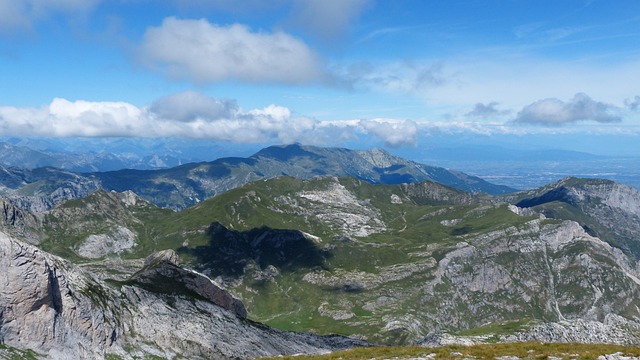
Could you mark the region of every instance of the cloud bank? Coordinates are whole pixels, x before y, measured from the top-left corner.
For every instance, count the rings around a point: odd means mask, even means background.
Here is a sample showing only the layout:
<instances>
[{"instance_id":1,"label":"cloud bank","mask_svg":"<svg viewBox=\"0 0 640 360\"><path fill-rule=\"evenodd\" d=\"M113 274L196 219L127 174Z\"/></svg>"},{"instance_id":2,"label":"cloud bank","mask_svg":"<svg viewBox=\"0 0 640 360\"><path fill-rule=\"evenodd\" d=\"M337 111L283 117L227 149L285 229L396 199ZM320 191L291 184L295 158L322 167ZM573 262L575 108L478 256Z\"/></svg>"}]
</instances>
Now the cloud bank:
<instances>
[{"instance_id":1,"label":"cloud bank","mask_svg":"<svg viewBox=\"0 0 640 360\"><path fill-rule=\"evenodd\" d=\"M99 137L178 138L215 140L243 144L268 144L297 142L314 145L335 146L350 142L377 140L388 147L416 146L419 136L439 133L492 135L497 134L548 134L575 133L585 129L592 133L625 134L640 134L640 127L627 125L622 127L609 124L605 127L597 127L584 124L579 127L567 127L513 126L514 122L464 121L414 121L406 119L384 119L320 121L310 117L297 115L286 107L274 105L259 109L244 110L233 100L216 99L194 91L186 91L157 99L147 106L140 107L124 102L96 102L56 98L49 105L36 108L24 108L0 106L0 136L81 137ZM577 101L561 102L560 109L569 108ZM551 113L558 114L558 105L553 100ZM584 118L576 115L562 115L566 118ZM582 99L588 104L599 103ZM578 108L591 107L573 105ZM548 115L548 111L542 113Z\"/></svg>"},{"instance_id":2,"label":"cloud bank","mask_svg":"<svg viewBox=\"0 0 640 360\"><path fill-rule=\"evenodd\" d=\"M376 119L374 120L361 120L359 124L370 135L372 135L382 140L387 147L415 146L417 142L418 126L414 121L408 120Z\"/></svg>"},{"instance_id":3,"label":"cloud bank","mask_svg":"<svg viewBox=\"0 0 640 360\"><path fill-rule=\"evenodd\" d=\"M567 102L554 98L549 98L537 101L524 107L518 114L514 122L519 123L556 126L585 121L595 121L601 123L611 123L621 121L621 117L618 113L619 109L613 105L593 100L584 93L578 93L571 100Z\"/></svg>"},{"instance_id":4,"label":"cloud bank","mask_svg":"<svg viewBox=\"0 0 640 360\"><path fill-rule=\"evenodd\" d=\"M318 145L337 145L344 141L368 136L376 138L388 146L394 147L412 145L416 143L418 127L413 121L388 119L322 122L310 117L295 115L286 107L271 105L261 109L244 110L233 100L219 100L191 90L159 98L147 107L140 107L124 102L93 102L80 100L72 101L56 97L48 106L34 108L0 107L0 136L83 137L138 137L157 138L174 137L217 140L243 144L252 143L288 143L299 142Z\"/></svg>"},{"instance_id":5,"label":"cloud bank","mask_svg":"<svg viewBox=\"0 0 640 360\"><path fill-rule=\"evenodd\" d=\"M283 32L266 33L262 32L253 32L245 26L237 24L226 26L219 26L204 19L198 20L185 20L169 17L158 27L152 27L147 29L138 48L138 57L142 63L152 69L157 70L172 78L202 84L228 80L237 80L252 83L276 83L303 84L318 81L323 77L323 71L317 56L303 41Z\"/></svg>"}]
</instances>

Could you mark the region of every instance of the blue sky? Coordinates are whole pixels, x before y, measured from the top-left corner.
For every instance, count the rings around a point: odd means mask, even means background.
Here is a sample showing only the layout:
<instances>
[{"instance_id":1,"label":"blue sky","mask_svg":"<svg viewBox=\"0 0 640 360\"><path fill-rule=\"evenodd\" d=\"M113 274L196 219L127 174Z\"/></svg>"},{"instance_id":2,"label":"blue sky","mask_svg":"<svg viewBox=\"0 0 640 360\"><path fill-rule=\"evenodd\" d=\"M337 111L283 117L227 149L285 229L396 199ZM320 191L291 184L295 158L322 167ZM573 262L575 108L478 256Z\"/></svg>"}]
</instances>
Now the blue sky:
<instances>
[{"instance_id":1,"label":"blue sky","mask_svg":"<svg viewBox=\"0 0 640 360\"><path fill-rule=\"evenodd\" d=\"M640 147L629 149L640 140L640 2L634 0L614 1L592 0L541 1L508 0L466 1L392 0L245 0L0 0L0 135L54 137L182 137L248 145L299 142L320 145L377 146L412 149L421 146L432 137L471 138L487 143L537 143L548 146L558 139L557 147L603 153L629 153L640 155ZM584 139L580 144L565 141L572 136Z\"/></svg>"}]
</instances>

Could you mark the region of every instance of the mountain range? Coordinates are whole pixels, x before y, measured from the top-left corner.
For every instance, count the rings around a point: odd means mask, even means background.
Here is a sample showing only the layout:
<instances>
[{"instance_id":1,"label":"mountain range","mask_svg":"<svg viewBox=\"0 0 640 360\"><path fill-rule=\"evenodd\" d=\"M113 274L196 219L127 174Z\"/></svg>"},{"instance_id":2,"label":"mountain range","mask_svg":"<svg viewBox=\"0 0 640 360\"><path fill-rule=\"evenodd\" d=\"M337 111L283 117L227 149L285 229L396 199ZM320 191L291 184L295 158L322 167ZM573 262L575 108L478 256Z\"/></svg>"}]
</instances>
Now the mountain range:
<instances>
[{"instance_id":1,"label":"mountain range","mask_svg":"<svg viewBox=\"0 0 640 360\"><path fill-rule=\"evenodd\" d=\"M397 158L379 150L359 151L293 145L267 148L248 158L231 158L161 170L80 174L55 169L21 170L13 168L3 172L4 191L0 243L2 275L0 295L0 339L16 351L35 351L47 356L131 358L148 356L200 358L311 353L372 344L432 345L524 341L640 344L640 314L640 191L608 180L566 178L536 189L510 193L499 186L493 194L478 187L494 188L479 179ZM435 179L451 182L466 190L445 185Z\"/></svg>"},{"instance_id":2,"label":"mountain range","mask_svg":"<svg viewBox=\"0 0 640 360\"><path fill-rule=\"evenodd\" d=\"M191 206L205 199L252 181L282 176L309 178L320 175L351 176L373 183L411 183L430 180L470 192L482 192L490 194L500 194L516 191L509 187L492 184L481 179L464 173L426 165L400 158L378 149L360 151L336 148L322 148L296 145L266 147L249 158L223 158L209 162L191 163L167 169L151 170L121 170L105 172L81 173L48 167L29 170L12 167L6 168L0 167L0 194L13 201L22 203L22 207L37 211L48 209L65 200L84 197L97 189L114 190L120 192L130 190L159 206L177 210Z\"/></svg>"}]
</instances>

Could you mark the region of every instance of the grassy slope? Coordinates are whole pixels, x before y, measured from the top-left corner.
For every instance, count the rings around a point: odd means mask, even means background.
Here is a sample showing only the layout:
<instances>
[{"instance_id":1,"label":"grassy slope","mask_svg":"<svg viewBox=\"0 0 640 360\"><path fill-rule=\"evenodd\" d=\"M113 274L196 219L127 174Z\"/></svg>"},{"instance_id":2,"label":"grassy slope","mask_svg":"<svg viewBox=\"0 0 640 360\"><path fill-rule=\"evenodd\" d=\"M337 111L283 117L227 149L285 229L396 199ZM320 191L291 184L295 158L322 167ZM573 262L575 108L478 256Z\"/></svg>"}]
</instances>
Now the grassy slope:
<instances>
[{"instance_id":1,"label":"grassy slope","mask_svg":"<svg viewBox=\"0 0 640 360\"><path fill-rule=\"evenodd\" d=\"M475 358L480 359L493 359L504 356L515 356L519 358L536 359L547 359L551 358L568 359L596 359L601 355L620 353L626 356L640 356L640 348L614 345L584 344L545 344L533 343L519 343L463 346L457 345L434 348L414 347L381 347L361 348L322 355L304 356L305 359L314 360L328 360L339 359L344 360L367 359L400 359L423 358L448 359ZM299 356L270 358L272 359L292 360L302 358Z\"/></svg>"},{"instance_id":2,"label":"grassy slope","mask_svg":"<svg viewBox=\"0 0 640 360\"><path fill-rule=\"evenodd\" d=\"M149 208L137 209L131 223L140 237L141 244L128 257L141 257L154 250L183 248L183 260L214 277L228 274L197 256L200 250L216 250L220 245L221 238L214 239L209 231L212 222L219 222L228 229L224 234L235 241L250 243L260 232L256 230L266 225L273 229L298 229L321 238L319 243L294 249L294 251L319 251L326 255L323 265L306 266L297 262L285 268L276 263L280 273L273 279L263 276L270 262L264 260L269 248L249 253L245 260L250 264L248 273L235 278L234 292L242 297L249 311L250 318L278 328L299 331L311 331L322 334L333 333L366 337L373 342L398 344L406 341L408 330L400 328L383 329L388 325L385 318L398 318L401 314L406 319L421 316L424 309L437 307L441 300L424 292L419 285L432 278L435 266L449 252L456 249L456 245L471 236L511 227L519 228L532 218L517 216L504 206L484 205L447 205L443 202L408 195L406 187L391 185L372 185L355 179L341 179L340 183L363 203L376 210L388 229L366 237L345 239L336 227L300 212L298 208L313 209L319 207L299 197L300 193L319 190L335 183L329 178L306 181L290 178L280 178L252 183L220 195L178 213ZM61 244L68 249L81 240L81 236L72 237L58 232L61 243L51 240L44 244L61 254ZM459 192L445 189L436 189L447 194L451 203L464 203ZM304 279L309 272L332 280L316 285ZM89 214L88 223L102 224L105 214ZM445 282L435 290L447 295L450 285ZM65 207L88 206L84 201L66 203ZM278 258L279 250L275 246L267 257ZM455 225L443 226L441 221L459 219ZM402 203L390 202L391 195L402 197ZM381 282L374 279L389 275L393 278ZM566 218L580 215L570 210ZM502 317L507 320L518 314L506 314ZM293 205L282 199L294 199L297 203ZM537 318L542 315L534 312L528 315Z\"/></svg>"},{"instance_id":3,"label":"grassy slope","mask_svg":"<svg viewBox=\"0 0 640 360\"><path fill-rule=\"evenodd\" d=\"M313 217L295 216L274 210L287 211L275 198L317 189L333 182L329 179L307 182L291 178L281 179L257 182L218 196L190 209L174 214L171 220L164 223L167 229L158 233L172 233L171 224L181 224L184 233L191 233L190 246L204 245L208 240L202 231L213 220L220 221L224 226L240 231L246 231L263 225L285 229L299 229L320 237L323 242L317 246L331 248L330 255L324 266L325 273L345 280L333 285L313 285L302 278L313 269L304 267L283 272L273 281L257 280L254 272L246 274L241 285L234 289L243 299L249 309L251 318L275 327L289 330L364 336L372 340L388 343L403 343L407 334L402 331L379 332L387 324L381 319L386 315L409 314L418 311L423 294L414 289L420 281L431 277L434 264L432 258L439 260L466 235L512 226L519 226L529 219L515 215L504 207L484 207L477 205L418 205L410 200L394 205L389 200L392 194L403 195L400 186L375 186L352 179L342 179L341 184L380 211L380 216L388 227L386 231L363 238L355 238L350 241L337 240L338 232ZM414 271L410 277L402 276L397 280L374 286L366 291L358 288L357 281L351 288L348 279L361 275L367 278L379 276L388 268L430 261L431 266ZM381 296L401 294L403 301L377 307L375 314L367 308ZM165 239L167 246L183 241L183 236L174 230L173 235ZM441 220L462 219L457 225L450 227L440 225ZM319 308L326 309L325 315L320 312ZM210 269L213 276L220 273ZM342 320L339 314L349 317Z\"/></svg>"}]
</instances>

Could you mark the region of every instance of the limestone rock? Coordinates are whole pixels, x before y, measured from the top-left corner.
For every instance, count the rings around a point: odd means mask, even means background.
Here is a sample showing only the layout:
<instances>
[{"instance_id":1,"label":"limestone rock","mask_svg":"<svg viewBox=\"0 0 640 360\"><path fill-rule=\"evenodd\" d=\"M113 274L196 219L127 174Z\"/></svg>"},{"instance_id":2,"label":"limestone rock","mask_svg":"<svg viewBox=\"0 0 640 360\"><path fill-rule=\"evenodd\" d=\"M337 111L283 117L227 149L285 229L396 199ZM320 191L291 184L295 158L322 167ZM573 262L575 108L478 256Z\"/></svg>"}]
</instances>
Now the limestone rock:
<instances>
[{"instance_id":1,"label":"limestone rock","mask_svg":"<svg viewBox=\"0 0 640 360\"><path fill-rule=\"evenodd\" d=\"M108 234L95 234L89 235L79 247L77 252L80 256L91 259L101 258L111 254L119 254L126 250L133 248L136 244L136 234L127 228L122 226L115 226Z\"/></svg>"},{"instance_id":2,"label":"limestone rock","mask_svg":"<svg viewBox=\"0 0 640 360\"><path fill-rule=\"evenodd\" d=\"M109 290L104 288L90 277L72 269L73 265L63 260L45 253L37 248L11 238L4 233L0 233L0 341L16 348L29 349L60 359L94 358L103 356L105 350L114 344L122 333L122 329L118 324L118 317L106 303L111 295Z\"/></svg>"},{"instance_id":3,"label":"limestone rock","mask_svg":"<svg viewBox=\"0 0 640 360\"><path fill-rule=\"evenodd\" d=\"M130 278L132 280L143 284L157 292L163 293L193 295L205 299L243 319L247 318L247 312L243 303L206 276L197 272L181 268L177 263L180 261L177 255L173 250L167 250L151 255L145 262L145 267Z\"/></svg>"},{"instance_id":4,"label":"limestone rock","mask_svg":"<svg viewBox=\"0 0 640 360\"><path fill-rule=\"evenodd\" d=\"M336 336L323 337L307 334L279 331L238 317L244 309L239 301L229 297L206 277L180 268L171 262L172 254L164 253L128 281L118 282L111 286L68 262L0 232L0 342L17 349L29 349L50 359L105 358L109 353L127 359L150 357L173 358L177 355L192 359L227 358L250 358L288 354L318 353L365 345L362 341ZM145 281L164 276L169 282L150 286ZM166 284L182 291L160 291ZM216 304L225 302L233 311L228 311Z\"/></svg>"}]
</instances>

